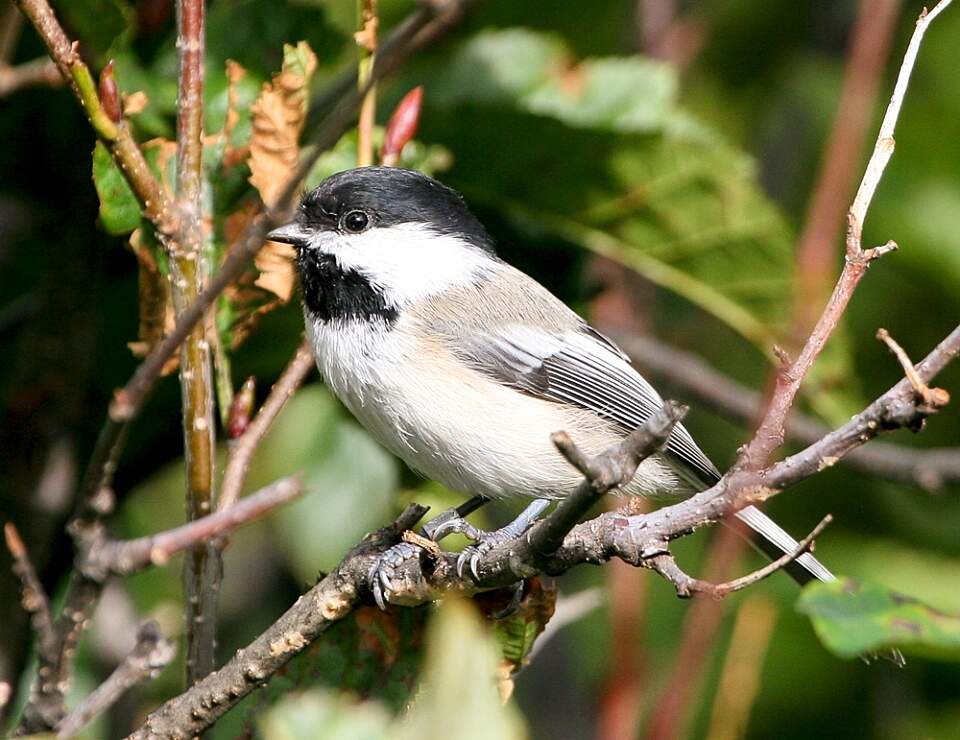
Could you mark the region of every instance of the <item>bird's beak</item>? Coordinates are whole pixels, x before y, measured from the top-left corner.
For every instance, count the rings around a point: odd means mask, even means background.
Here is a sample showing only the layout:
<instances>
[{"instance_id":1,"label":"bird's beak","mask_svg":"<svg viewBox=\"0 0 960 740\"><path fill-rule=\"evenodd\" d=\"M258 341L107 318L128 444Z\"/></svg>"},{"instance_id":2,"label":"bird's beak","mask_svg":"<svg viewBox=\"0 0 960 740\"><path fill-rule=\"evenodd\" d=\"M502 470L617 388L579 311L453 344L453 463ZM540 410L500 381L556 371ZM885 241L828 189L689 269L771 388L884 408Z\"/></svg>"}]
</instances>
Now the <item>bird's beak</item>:
<instances>
[{"instance_id":1,"label":"bird's beak","mask_svg":"<svg viewBox=\"0 0 960 740\"><path fill-rule=\"evenodd\" d=\"M265 237L271 241L289 244L295 247L301 248L307 245L309 238L309 233L300 225L295 221L272 230Z\"/></svg>"}]
</instances>

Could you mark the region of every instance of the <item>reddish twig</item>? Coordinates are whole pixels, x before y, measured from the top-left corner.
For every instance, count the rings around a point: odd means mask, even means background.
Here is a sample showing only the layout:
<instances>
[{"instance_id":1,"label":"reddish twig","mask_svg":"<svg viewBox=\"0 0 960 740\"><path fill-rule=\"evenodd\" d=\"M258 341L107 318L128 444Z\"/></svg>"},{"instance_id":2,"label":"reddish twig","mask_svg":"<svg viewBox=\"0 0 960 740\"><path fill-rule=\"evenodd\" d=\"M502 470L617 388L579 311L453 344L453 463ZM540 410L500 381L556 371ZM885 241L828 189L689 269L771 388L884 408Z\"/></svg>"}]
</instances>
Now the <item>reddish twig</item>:
<instances>
[{"instance_id":1,"label":"reddish twig","mask_svg":"<svg viewBox=\"0 0 960 740\"><path fill-rule=\"evenodd\" d=\"M796 339L807 335L816 317L811 312L822 303L833 279L837 239L843 227L844 205L850 197L874 108L900 6L900 0L861 0L854 28L839 101L818 179L813 191L797 248L797 291L791 335Z\"/></svg>"},{"instance_id":2,"label":"reddish twig","mask_svg":"<svg viewBox=\"0 0 960 740\"><path fill-rule=\"evenodd\" d=\"M372 70L375 63L377 49L379 20L376 0L357 0L358 30L355 37L359 52L357 83L359 89L364 90L363 98L359 113L357 147L357 166L368 166L374 163L373 129L375 124L376 102L376 87L370 84Z\"/></svg>"},{"instance_id":3,"label":"reddish twig","mask_svg":"<svg viewBox=\"0 0 960 740\"><path fill-rule=\"evenodd\" d=\"M229 457L225 470L217 510L224 511L236 503L242 490L251 459L271 426L281 411L314 366L313 356L308 343L305 339L298 347L292 358L273 387L268 397L242 435L232 443Z\"/></svg>"},{"instance_id":4,"label":"reddish twig","mask_svg":"<svg viewBox=\"0 0 960 740\"><path fill-rule=\"evenodd\" d=\"M845 264L843 271L825 308L796 360L778 374L770 403L754 437L744 449L737 461L737 469L760 469L783 442L786 420L802 381L839 322L857 286L873 260L896 248L893 242L871 249L862 249L862 228L876 188L894 149L894 131L923 36L930 23L952 0L941 0L929 13L925 12L920 16L902 62L895 87L879 130L875 146L848 214Z\"/></svg>"},{"instance_id":5,"label":"reddish twig","mask_svg":"<svg viewBox=\"0 0 960 740\"><path fill-rule=\"evenodd\" d=\"M125 575L133 573L152 565L164 565L176 554L205 543L212 543L218 538L263 516L275 508L292 500L303 493L303 484L300 476L291 476L279 480L242 499L230 508L212 513L171 530L131 540L121 541L105 540L90 546L83 560L83 568L91 572Z\"/></svg>"}]
</instances>

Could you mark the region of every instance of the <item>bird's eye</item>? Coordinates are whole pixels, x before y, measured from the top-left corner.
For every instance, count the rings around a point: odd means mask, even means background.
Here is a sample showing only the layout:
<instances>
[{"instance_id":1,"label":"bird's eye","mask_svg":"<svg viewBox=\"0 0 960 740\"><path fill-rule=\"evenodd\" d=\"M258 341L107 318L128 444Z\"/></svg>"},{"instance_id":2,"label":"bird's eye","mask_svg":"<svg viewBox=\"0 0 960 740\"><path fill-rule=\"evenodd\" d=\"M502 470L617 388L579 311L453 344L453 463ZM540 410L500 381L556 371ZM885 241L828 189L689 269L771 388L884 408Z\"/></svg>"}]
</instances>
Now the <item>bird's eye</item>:
<instances>
[{"instance_id":1,"label":"bird's eye","mask_svg":"<svg viewBox=\"0 0 960 740\"><path fill-rule=\"evenodd\" d=\"M365 230L369 224L369 218L365 212L358 210L354 210L347 213L343 218L342 223L345 230L352 233L359 233Z\"/></svg>"}]
</instances>

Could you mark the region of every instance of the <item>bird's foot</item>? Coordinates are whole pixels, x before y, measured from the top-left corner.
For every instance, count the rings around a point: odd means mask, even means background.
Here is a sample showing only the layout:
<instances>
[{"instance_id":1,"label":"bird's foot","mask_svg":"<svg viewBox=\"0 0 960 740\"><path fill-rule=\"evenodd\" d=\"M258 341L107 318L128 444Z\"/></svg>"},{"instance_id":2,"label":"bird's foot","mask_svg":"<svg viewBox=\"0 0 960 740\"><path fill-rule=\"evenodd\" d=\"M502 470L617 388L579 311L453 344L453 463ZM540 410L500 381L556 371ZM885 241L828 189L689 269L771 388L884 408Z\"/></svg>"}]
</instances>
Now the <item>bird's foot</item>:
<instances>
[{"instance_id":1,"label":"bird's foot","mask_svg":"<svg viewBox=\"0 0 960 740\"><path fill-rule=\"evenodd\" d=\"M421 554L425 552L424 548L419 545L404 541L393 546L381 553L368 571L368 582L374 598L379 608L385 611L393 594L400 589L404 565L411 560L420 558Z\"/></svg>"},{"instance_id":2,"label":"bird's foot","mask_svg":"<svg viewBox=\"0 0 960 740\"><path fill-rule=\"evenodd\" d=\"M401 590L410 590L417 585L409 582L405 565L414 559L418 559L426 552L435 557L439 554L439 546L434 544L452 532L464 532L468 537L474 532L480 532L463 518L481 506L486 501L482 497L476 496L457 507L446 511L424 524L421 530L421 536L428 541L426 545L433 544L431 549L415 542L405 541L393 546L382 553L368 571L368 582L376 603L381 609L385 609L394 593Z\"/></svg>"},{"instance_id":3,"label":"bird's foot","mask_svg":"<svg viewBox=\"0 0 960 740\"><path fill-rule=\"evenodd\" d=\"M534 501L514 520L500 529L490 532L485 532L465 523L470 529L466 531L459 529L451 531L459 531L475 543L463 549L458 559L456 567L458 576L462 578L465 567L469 564L471 574L476 581L480 581L478 569L479 564L484 556L497 547L521 536L538 520L540 515L549 505L549 500L538 499Z\"/></svg>"}]
</instances>

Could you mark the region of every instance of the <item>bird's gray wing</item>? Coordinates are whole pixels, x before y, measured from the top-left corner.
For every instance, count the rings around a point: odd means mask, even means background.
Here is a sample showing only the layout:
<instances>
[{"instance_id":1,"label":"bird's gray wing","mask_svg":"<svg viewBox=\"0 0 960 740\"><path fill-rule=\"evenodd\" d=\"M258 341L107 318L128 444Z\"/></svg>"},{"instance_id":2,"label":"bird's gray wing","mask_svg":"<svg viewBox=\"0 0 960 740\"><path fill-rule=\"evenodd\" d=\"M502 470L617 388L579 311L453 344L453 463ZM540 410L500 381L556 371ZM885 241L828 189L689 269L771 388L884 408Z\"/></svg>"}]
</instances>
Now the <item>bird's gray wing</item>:
<instances>
[{"instance_id":1,"label":"bird's gray wing","mask_svg":"<svg viewBox=\"0 0 960 740\"><path fill-rule=\"evenodd\" d=\"M658 393L630 364L625 355L608 339L579 320L575 326L559 331L518 323L504 325L493 331L461 325L455 336L448 336L450 350L463 361L494 380L536 397L577 406L592 411L629 432L646 422L663 403ZM720 478L717 469L696 444L686 429L678 424L663 451L671 464L690 484L699 489L708 487Z\"/></svg>"}]
</instances>

